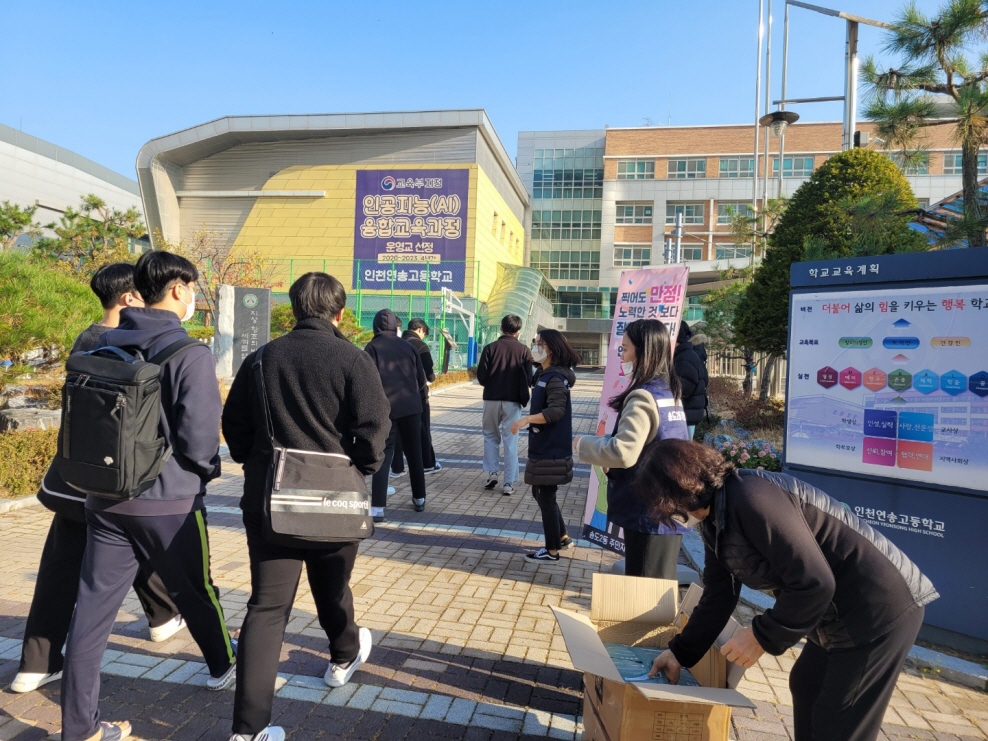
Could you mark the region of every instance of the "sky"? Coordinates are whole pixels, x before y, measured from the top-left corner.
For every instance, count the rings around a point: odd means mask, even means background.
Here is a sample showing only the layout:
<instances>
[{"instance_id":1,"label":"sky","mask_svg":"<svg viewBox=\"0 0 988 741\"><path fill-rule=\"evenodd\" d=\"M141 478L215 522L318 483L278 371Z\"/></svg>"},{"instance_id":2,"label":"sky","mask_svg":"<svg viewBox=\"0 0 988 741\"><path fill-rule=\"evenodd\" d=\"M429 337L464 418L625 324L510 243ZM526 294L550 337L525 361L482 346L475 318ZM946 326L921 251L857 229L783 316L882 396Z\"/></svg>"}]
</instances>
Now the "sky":
<instances>
[{"instance_id":1,"label":"sky","mask_svg":"<svg viewBox=\"0 0 988 741\"><path fill-rule=\"evenodd\" d=\"M747 123L754 119L758 0L526 0L361 0L333 0L114 2L99 0L0 0L0 27L6 30L0 52L5 88L0 97L0 122L71 150L133 178L137 151L149 140L223 116L245 114L322 113L485 108L509 154L515 155L518 131L664 125ZM843 95L844 21L793 7L791 17L788 98ZM879 20L893 20L906 0L813 0L819 4ZM780 91L784 0L773 0L773 100ZM793 106L805 121L840 121L840 103ZM879 29L861 27L861 55L880 54L884 35ZM935 12L940 0L917 0L921 10Z\"/></svg>"}]
</instances>

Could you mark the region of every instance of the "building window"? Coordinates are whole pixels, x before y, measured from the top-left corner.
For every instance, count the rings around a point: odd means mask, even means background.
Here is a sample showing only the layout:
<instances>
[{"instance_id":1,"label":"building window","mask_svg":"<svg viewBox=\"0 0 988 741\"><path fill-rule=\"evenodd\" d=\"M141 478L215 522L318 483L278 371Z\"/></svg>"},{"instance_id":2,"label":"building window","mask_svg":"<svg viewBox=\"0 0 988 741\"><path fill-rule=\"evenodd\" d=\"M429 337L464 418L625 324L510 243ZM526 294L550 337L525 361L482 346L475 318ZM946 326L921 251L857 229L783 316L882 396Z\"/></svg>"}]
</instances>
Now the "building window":
<instances>
[{"instance_id":1,"label":"building window","mask_svg":"<svg viewBox=\"0 0 988 741\"><path fill-rule=\"evenodd\" d=\"M754 162L753 158L721 158L719 162L719 177L724 178L746 178L753 177L754 169Z\"/></svg>"},{"instance_id":2,"label":"building window","mask_svg":"<svg viewBox=\"0 0 988 741\"><path fill-rule=\"evenodd\" d=\"M501 221L500 227L500 231L499 240L503 245L505 240L506 226L506 222Z\"/></svg>"},{"instance_id":3,"label":"building window","mask_svg":"<svg viewBox=\"0 0 988 741\"><path fill-rule=\"evenodd\" d=\"M533 199L602 199L603 189L603 161L604 149L588 147L573 149L537 149L535 153L532 192Z\"/></svg>"},{"instance_id":4,"label":"building window","mask_svg":"<svg viewBox=\"0 0 988 741\"><path fill-rule=\"evenodd\" d=\"M615 245L614 252L614 261L613 263L615 267L639 267L649 265L651 260L651 246L637 245Z\"/></svg>"},{"instance_id":5,"label":"building window","mask_svg":"<svg viewBox=\"0 0 988 741\"><path fill-rule=\"evenodd\" d=\"M925 210L929 208L930 202L930 198L921 198L917 200L917 207Z\"/></svg>"},{"instance_id":6,"label":"building window","mask_svg":"<svg viewBox=\"0 0 988 741\"><path fill-rule=\"evenodd\" d=\"M746 258L750 257L751 251L751 247L740 247L733 245L717 246L715 252L716 256L715 259L727 259Z\"/></svg>"},{"instance_id":7,"label":"building window","mask_svg":"<svg viewBox=\"0 0 988 741\"><path fill-rule=\"evenodd\" d=\"M670 179L685 179L706 178L706 160L701 158L696 159L670 159L668 162L668 172L667 177Z\"/></svg>"},{"instance_id":8,"label":"building window","mask_svg":"<svg viewBox=\"0 0 988 741\"><path fill-rule=\"evenodd\" d=\"M943 174L948 175L963 175L962 164L962 153L948 153L944 155L944 165ZM977 167L978 175L984 175L988 174L988 154L979 154L977 160Z\"/></svg>"},{"instance_id":9,"label":"building window","mask_svg":"<svg viewBox=\"0 0 988 741\"><path fill-rule=\"evenodd\" d=\"M532 211L532 242L539 240L601 240L601 211L589 209L555 210L544 209Z\"/></svg>"},{"instance_id":10,"label":"building window","mask_svg":"<svg viewBox=\"0 0 988 741\"><path fill-rule=\"evenodd\" d=\"M493 215L493 220L491 230L492 237L497 235L497 228L499 221L499 217L497 212L495 211Z\"/></svg>"},{"instance_id":11,"label":"building window","mask_svg":"<svg viewBox=\"0 0 988 741\"><path fill-rule=\"evenodd\" d=\"M703 321L704 315L701 296L689 296L685 307L684 316L685 321L690 322Z\"/></svg>"},{"instance_id":12,"label":"building window","mask_svg":"<svg viewBox=\"0 0 988 741\"><path fill-rule=\"evenodd\" d=\"M641 203L619 203L616 204L616 224L653 224L653 205Z\"/></svg>"},{"instance_id":13,"label":"building window","mask_svg":"<svg viewBox=\"0 0 988 741\"><path fill-rule=\"evenodd\" d=\"M703 203L685 203L675 204L669 203L666 207L666 224L675 224L676 214L682 214L683 218L682 220L683 224L701 225L705 223L704 215L705 213L705 208Z\"/></svg>"},{"instance_id":14,"label":"building window","mask_svg":"<svg viewBox=\"0 0 988 741\"><path fill-rule=\"evenodd\" d=\"M719 202L717 208L717 225L730 225L735 217L740 216L747 218L751 218L754 212L750 203L746 202Z\"/></svg>"},{"instance_id":15,"label":"building window","mask_svg":"<svg viewBox=\"0 0 988 741\"><path fill-rule=\"evenodd\" d=\"M788 157L784 157L783 173L783 177L807 178L811 175L814 169L814 158L811 156L802 156ZM773 157L773 174L778 177L779 157Z\"/></svg>"},{"instance_id":16,"label":"building window","mask_svg":"<svg viewBox=\"0 0 988 741\"><path fill-rule=\"evenodd\" d=\"M622 160L618 162L617 179L621 180L648 179L654 179L655 168L655 164L654 160Z\"/></svg>"},{"instance_id":17,"label":"building window","mask_svg":"<svg viewBox=\"0 0 988 741\"><path fill-rule=\"evenodd\" d=\"M703 247L681 247L681 257L682 261L701 261L703 258Z\"/></svg>"}]
</instances>

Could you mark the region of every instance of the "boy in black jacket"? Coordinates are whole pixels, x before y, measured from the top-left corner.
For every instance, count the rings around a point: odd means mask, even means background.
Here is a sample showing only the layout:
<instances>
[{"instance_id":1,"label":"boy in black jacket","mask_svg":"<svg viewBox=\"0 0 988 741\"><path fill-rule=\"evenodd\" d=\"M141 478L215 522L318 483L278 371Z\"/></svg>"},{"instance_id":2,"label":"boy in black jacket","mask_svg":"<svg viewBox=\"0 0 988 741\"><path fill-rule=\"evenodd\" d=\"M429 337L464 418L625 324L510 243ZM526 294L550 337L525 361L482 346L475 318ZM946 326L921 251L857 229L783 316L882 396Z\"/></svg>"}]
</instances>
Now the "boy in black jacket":
<instances>
[{"instance_id":1,"label":"boy in black jacket","mask_svg":"<svg viewBox=\"0 0 988 741\"><path fill-rule=\"evenodd\" d=\"M402 338L410 343L419 354L428 384L433 383L436 379L433 359L429 347L424 340L429 334L429 327L423 318L413 318L408 325L408 329L402 333ZM422 454L424 471L426 475L439 472L442 468L441 463L436 462L435 452L431 437L431 412L428 393L423 399L422 426ZM396 440L394 454L391 468L392 478L404 474L403 457L400 435Z\"/></svg>"},{"instance_id":2,"label":"boy in black jacket","mask_svg":"<svg viewBox=\"0 0 988 741\"><path fill-rule=\"evenodd\" d=\"M26 623L19 671L10 687L14 693L28 692L61 678L64 647L75 605L87 534L84 505L86 496L66 485L52 466L47 473L38 494L40 502L54 514L39 565L34 594ZM144 305L134 285L134 266L126 263L103 266L93 276L89 285L104 307L103 319L85 329L75 340L71 353L95 350L102 333L119 326L121 309ZM184 623L161 581L145 561L132 584L148 619L151 640L157 642L166 640L184 627Z\"/></svg>"}]
</instances>

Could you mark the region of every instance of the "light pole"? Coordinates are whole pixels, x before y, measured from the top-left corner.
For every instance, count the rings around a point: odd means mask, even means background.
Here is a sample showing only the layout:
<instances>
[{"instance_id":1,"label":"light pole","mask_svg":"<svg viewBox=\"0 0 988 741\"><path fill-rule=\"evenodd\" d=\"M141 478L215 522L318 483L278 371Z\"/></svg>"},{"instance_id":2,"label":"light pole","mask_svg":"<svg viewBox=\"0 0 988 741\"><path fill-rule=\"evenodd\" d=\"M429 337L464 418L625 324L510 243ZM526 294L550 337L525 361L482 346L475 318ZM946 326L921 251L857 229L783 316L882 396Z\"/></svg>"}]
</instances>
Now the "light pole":
<instances>
[{"instance_id":1,"label":"light pole","mask_svg":"<svg viewBox=\"0 0 988 741\"><path fill-rule=\"evenodd\" d=\"M778 199L782 197L783 193L784 161L784 139L787 126L796 122L799 118L798 114L791 111L779 110L761 117L758 122L760 126L769 128L773 136L779 139ZM766 133L766 143L769 138Z\"/></svg>"}]
</instances>

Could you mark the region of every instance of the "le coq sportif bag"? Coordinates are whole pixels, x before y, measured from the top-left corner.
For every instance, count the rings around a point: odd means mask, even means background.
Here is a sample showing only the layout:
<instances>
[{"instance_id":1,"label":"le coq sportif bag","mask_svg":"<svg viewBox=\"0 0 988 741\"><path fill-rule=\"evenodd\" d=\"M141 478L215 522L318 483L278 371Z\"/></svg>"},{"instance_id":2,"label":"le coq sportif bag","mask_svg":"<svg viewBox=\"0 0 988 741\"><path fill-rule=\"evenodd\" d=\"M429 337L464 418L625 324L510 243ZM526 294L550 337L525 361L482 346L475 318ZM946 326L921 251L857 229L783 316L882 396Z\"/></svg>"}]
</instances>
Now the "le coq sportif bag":
<instances>
[{"instance_id":1,"label":"le coq sportif bag","mask_svg":"<svg viewBox=\"0 0 988 741\"><path fill-rule=\"evenodd\" d=\"M364 539L372 535L374 528L371 512L371 498L363 476L347 455L294 449L279 445L275 439L268 400L265 390L262 369L263 346L257 352L252 368L256 386L273 452L266 483L263 512L263 531L265 539L276 544L299 548L315 548Z\"/></svg>"}]
</instances>

